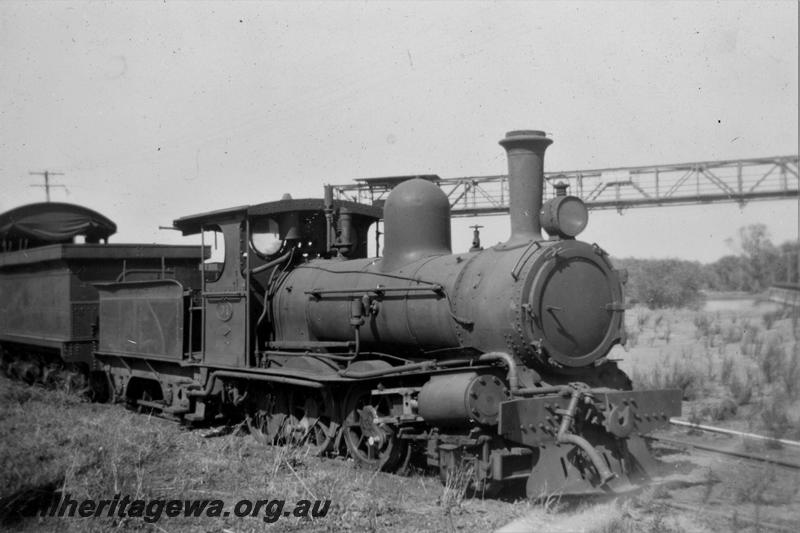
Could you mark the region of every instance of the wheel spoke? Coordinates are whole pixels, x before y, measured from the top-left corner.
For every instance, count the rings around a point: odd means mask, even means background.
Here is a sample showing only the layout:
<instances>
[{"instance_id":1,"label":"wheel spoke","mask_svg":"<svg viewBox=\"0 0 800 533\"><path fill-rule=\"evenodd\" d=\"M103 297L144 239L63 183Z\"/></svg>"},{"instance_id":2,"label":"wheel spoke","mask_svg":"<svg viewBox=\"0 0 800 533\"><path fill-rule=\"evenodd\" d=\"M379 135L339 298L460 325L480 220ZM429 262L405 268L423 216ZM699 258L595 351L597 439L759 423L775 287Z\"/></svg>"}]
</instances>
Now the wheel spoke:
<instances>
[{"instance_id":1,"label":"wheel spoke","mask_svg":"<svg viewBox=\"0 0 800 533\"><path fill-rule=\"evenodd\" d=\"M382 398L378 401L373 401L370 390L353 388L348 393L345 406L346 410L344 439L351 456L360 462L385 471L392 471L402 465L410 450L407 442L398 438L393 428L382 423L375 423L377 419L391 414L391 405L386 399Z\"/></svg>"},{"instance_id":2,"label":"wheel spoke","mask_svg":"<svg viewBox=\"0 0 800 533\"><path fill-rule=\"evenodd\" d=\"M325 412L324 405L324 396L314 392L301 392L293 391L289 396L288 412L292 413L291 420L284 432L289 438L289 444L307 447L310 453L320 455L328 451L333 442L333 436L327 432L321 431L325 426L325 422L319 416Z\"/></svg>"}]
</instances>

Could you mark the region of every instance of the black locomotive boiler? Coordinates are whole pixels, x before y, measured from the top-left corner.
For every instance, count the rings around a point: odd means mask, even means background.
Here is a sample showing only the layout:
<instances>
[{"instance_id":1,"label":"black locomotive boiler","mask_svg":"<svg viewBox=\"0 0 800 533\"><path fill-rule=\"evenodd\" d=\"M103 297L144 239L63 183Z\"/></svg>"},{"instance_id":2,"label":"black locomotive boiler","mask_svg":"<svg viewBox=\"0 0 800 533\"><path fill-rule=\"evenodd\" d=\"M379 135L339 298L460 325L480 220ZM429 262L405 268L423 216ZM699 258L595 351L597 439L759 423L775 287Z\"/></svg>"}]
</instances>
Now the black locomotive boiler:
<instances>
[{"instance_id":1,"label":"black locomotive boiler","mask_svg":"<svg viewBox=\"0 0 800 533\"><path fill-rule=\"evenodd\" d=\"M531 498L556 491L573 493L613 489L616 483L647 478L651 460L642 437L681 412L679 390L632 390L630 381L607 356L613 345L625 342L623 278L600 247L574 239L587 224L587 209L580 199L562 193L543 204L543 155L551 141L541 131L512 131L500 143L508 153L511 233L507 240L488 249L453 254L450 244L450 210L447 196L431 182L416 178L398 184L381 208L333 199L329 186L323 199L289 199L180 218L173 225L187 235L217 233L225 251L221 262L208 262L205 247L196 253L201 275L196 279L168 277L97 283L99 325L91 369L106 379L96 394L142 406L194 423L239 412L267 442L310 446L319 454L347 453L359 462L389 471L403 468L415 454L446 477L451 471L468 472L477 491L523 482ZM383 257L367 257L367 231L382 218L384 227Z\"/></svg>"}]
</instances>

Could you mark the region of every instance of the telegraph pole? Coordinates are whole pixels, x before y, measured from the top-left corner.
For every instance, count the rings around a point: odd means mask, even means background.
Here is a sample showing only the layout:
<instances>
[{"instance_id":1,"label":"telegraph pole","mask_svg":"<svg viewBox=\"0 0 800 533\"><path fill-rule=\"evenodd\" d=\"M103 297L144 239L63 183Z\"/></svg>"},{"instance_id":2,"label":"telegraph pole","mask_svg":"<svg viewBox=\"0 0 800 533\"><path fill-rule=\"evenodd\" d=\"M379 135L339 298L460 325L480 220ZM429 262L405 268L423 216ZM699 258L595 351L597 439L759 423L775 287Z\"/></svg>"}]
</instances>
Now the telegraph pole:
<instances>
[{"instance_id":1,"label":"telegraph pole","mask_svg":"<svg viewBox=\"0 0 800 533\"><path fill-rule=\"evenodd\" d=\"M63 185L59 184L50 185L50 176L60 175L64 175L64 173L56 172L51 172L46 170L42 172L29 172L30 175L38 175L43 176L45 181L44 185L29 185L32 187L41 187L45 189L46 193L46 201L50 203L50 187L61 187L65 189L67 188Z\"/></svg>"}]
</instances>

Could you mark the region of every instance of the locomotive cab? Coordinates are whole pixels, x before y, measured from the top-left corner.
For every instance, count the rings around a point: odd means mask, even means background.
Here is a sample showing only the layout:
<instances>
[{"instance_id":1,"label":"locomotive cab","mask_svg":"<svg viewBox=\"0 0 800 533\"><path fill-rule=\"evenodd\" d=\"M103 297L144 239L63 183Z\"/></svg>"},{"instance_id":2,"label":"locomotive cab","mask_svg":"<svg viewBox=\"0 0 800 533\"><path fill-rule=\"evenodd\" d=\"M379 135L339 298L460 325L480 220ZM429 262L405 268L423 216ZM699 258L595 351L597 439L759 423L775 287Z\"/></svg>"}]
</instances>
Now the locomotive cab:
<instances>
[{"instance_id":1,"label":"locomotive cab","mask_svg":"<svg viewBox=\"0 0 800 533\"><path fill-rule=\"evenodd\" d=\"M223 238L224 258L212 277L203 272L203 284L195 298L192 322L197 322L202 336L192 352L192 358L203 363L231 367L259 366L260 357L258 352L273 335L271 303L273 286L293 267L315 259L326 258L354 259L367 257L367 236L370 225L378 221L383 213L380 209L351 202L314 199L293 199L287 196L278 201L189 216L176 220L173 225L185 235L203 234L210 230L218 232Z\"/></svg>"}]
</instances>

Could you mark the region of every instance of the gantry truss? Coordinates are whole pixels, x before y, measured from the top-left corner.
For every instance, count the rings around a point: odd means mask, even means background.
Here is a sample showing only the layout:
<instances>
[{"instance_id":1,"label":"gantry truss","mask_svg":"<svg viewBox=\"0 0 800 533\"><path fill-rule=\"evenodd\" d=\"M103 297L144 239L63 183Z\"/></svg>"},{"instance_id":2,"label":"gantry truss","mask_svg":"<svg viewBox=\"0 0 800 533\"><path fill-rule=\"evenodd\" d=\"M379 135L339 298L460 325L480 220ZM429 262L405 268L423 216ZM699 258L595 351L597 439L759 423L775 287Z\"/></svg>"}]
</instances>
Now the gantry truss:
<instances>
[{"instance_id":1,"label":"gantry truss","mask_svg":"<svg viewBox=\"0 0 800 533\"><path fill-rule=\"evenodd\" d=\"M621 211L628 208L727 202L743 205L753 200L785 199L798 196L798 155L633 167L626 167L546 173L545 199L554 196L554 184L563 181L569 185L568 193L582 198L591 209L616 209ZM467 216L501 214L508 212L508 184L506 175L441 178L435 175L356 179L355 183L333 186L337 198L369 203L380 203L394 186L407 179L419 177L432 181L441 187L450 200L453 216Z\"/></svg>"}]
</instances>

